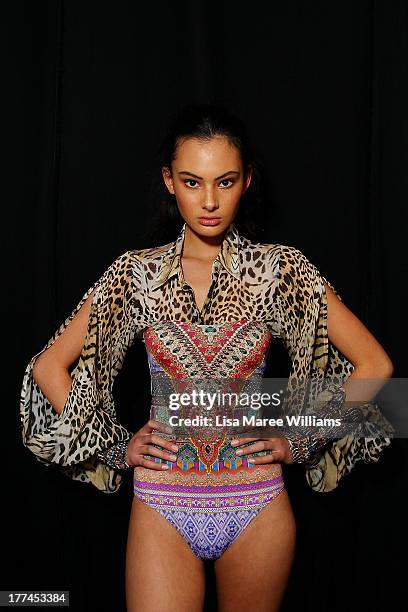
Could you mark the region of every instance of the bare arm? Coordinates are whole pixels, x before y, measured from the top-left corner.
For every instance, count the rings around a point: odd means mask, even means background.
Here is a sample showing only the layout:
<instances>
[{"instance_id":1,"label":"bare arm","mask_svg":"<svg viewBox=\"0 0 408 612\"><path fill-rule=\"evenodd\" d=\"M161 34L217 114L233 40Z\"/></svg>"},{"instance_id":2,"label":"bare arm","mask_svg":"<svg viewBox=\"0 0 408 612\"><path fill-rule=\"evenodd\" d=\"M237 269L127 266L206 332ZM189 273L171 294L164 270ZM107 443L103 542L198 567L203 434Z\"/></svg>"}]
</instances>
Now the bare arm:
<instances>
[{"instance_id":1,"label":"bare arm","mask_svg":"<svg viewBox=\"0 0 408 612\"><path fill-rule=\"evenodd\" d=\"M328 311L328 335L330 340L354 366L354 370L342 387L346 392L346 405L351 406L370 401L384 385L386 379L391 377L393 372L393 363L381 345L364 325L338 298L326 283L324 283L327 295ZM364 379L364 384L354 384L357 379ZM364 390L364 397L360 396ZM368 382L368 378L373 380Z\"/></svg>"},{"instance_id":2,"label":"bare arm","mask_svg":"<svg viewBox=\"0 0 408 612\"><path fill-rule=\"evenodd\" d=\"M34 379L56 412L61 414L67 399L72 383L72 379L68 369L81 354L85 341L91 304L95 290L94 289L75 316L63 332L48 349L40 355L34 365L32 374Z\"/></svg>"}]
</instances>

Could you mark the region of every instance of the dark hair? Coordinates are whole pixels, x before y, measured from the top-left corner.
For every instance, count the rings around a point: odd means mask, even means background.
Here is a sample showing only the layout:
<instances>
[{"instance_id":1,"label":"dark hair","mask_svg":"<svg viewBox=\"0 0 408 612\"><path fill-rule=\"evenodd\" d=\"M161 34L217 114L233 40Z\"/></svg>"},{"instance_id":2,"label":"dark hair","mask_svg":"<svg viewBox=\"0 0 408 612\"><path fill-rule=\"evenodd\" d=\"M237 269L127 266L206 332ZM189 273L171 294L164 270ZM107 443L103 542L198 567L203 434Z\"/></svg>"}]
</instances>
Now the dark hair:
<instances>
[{"instance_id":1,"label":"dark hair","mask_svg":"<svg viewBox=\"0 0 408 612\"><path fill-rule=\"evenodd\" d=\"M262 241L264 229L258 220L263 218L261 210L264 200L263 164L260 160L255 158L244 124L241 119L221 105L207 104L188 104L182 108L172 122L166 134L157 151L159 170L164 166L171 169L171 164L177 153L177 146L186 138L210 139L216 136L225 136L240 152L245 174L250 163L252 167L252 178L248 189L242 194L239 208L234 220L239 232L251 239ZM160 173L160 179L157 183L159 205L156 213L152 220L152 228L149 239L156 246L173 241L183 225L184 221L179 212L175 196L169 192Z\"/></svg>"}]
</instances>

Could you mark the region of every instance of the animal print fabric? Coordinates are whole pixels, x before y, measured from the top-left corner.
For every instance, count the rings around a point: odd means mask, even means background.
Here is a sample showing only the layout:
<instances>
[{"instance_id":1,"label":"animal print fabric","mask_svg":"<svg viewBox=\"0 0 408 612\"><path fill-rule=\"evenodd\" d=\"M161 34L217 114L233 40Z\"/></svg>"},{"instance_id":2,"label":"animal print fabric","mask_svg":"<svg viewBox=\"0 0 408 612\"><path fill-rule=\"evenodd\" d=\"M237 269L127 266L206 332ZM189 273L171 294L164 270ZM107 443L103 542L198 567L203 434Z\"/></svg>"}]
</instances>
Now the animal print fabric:
<instances>
[{"instance_id":1,"label":"animal print fabric","mask_svg":"<svg viewBox=\"0 0 408 612\"><path fill-rule=\"evenodd\" d=\"M136 340L143 341L143 333L151 324L173 320L209 324L233 322L244 318L266 324L274 340L282 342L291 360L286 409L295 411L302 403L303 387L295 382L307 377L321 378L328 377L342 385L355 368L329 340L327 332L327 300L325 282L341 300L341 296L299 249L288 245L254 242L239 233L233 222L227 230L218 255L213 264L210 288L201 312L197 307L192 289L184 280L181 260L186 224L173 242L152 248L129 250L117 257L98 280L94 282L41 350L33 356L26 367L21 388L20 413L23 443L44 466L56 466L70 478L91 484L105 493L115 493L119 488L124 475L97 459L98 452L129 438L130 432L118 421L112 393L113 384L129 348ZM73 382L61 415L55 411L33 378L32 370L37 359L63 332L94 289L85 342L79 359L71 373ZM332 441L312 467L305 465L307 483L315 490L323 492L332 490L357 462L377 462L384 448L390 444L390 438L378 434L375 423L383 420L376 403L367 403L366 409L367 418L373 421L373 436L366 440L353 440L350 436Z\"/></svg>"}]
</instances>

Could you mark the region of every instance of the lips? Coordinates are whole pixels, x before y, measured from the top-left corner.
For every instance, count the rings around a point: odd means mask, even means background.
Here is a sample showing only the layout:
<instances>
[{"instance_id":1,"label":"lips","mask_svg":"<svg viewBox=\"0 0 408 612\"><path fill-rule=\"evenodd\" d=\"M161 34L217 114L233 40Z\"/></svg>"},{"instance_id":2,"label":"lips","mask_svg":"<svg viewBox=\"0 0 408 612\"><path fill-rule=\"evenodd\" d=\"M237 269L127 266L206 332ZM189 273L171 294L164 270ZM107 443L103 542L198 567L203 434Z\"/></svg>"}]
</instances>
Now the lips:
<instances>
[{"instance_id":1,"label":"lips","mask_svg":"<svg viewBox=\"0 0 408 612\"><path fill-rule=\"evenodd\" d=\"M200 224L205 225L215 225L219 224L221 219L218 217L200 217L199 220Z\"/></svg>"}]
</instances>

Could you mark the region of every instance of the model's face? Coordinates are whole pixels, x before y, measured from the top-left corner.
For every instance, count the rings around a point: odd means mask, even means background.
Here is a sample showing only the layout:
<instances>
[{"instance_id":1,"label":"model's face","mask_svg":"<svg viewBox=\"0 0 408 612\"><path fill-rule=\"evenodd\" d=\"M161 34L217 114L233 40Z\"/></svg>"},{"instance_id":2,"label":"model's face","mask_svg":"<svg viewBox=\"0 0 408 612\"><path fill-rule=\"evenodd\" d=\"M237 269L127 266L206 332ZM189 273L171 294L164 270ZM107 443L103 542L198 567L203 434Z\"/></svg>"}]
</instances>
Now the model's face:
<instances>
[{"instance_id":1,"label":"model's face","mask_svg":"<svg viewBox=\"0 0 408 612\"><path fill-rule=\"evenodd\" d=\"M191 229L197 234L205 236L217 236L226 230L237 214L241 196L248 187L251 179L251 168L248 169L247 177L244 182L244 170L239 150L224 137L217 136L208 141L201 141L195 138L190 138L183 141L177 147L176 156L171 169L162 167L163 178L170 193L175 194L178 207L181 215ZM215 219L212 223L208 219Z\"/></svg>"}]
</instances>

